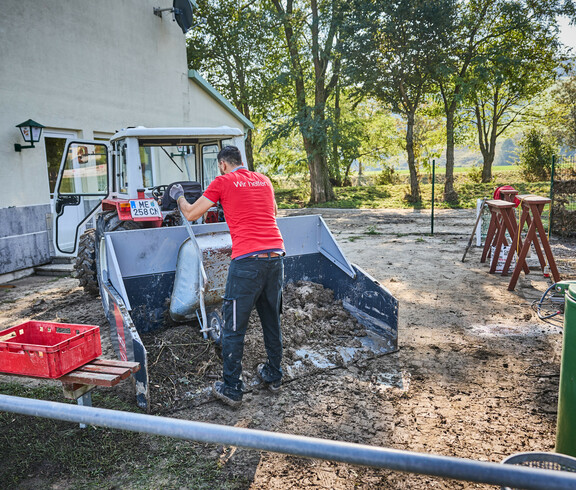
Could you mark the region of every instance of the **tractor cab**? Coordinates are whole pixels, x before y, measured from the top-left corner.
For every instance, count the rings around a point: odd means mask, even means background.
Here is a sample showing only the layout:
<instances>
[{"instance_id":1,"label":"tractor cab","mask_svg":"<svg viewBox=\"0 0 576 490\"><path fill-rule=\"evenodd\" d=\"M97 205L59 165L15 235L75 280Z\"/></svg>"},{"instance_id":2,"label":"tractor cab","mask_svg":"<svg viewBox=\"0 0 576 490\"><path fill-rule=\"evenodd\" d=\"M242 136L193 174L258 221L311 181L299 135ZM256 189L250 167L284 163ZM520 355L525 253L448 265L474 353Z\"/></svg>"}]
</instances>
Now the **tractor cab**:
<instances>
[{"instance_id":1,"label":"tractor cab","mask_svg":"<svg viewBox=\"0 0 576 490\"><path fill-rule=\"evenodd\" d=\"M153 128L138 127L121 130L108 141L68 140L56 185L53 212L54 245L57 255L74 255L78 252L79 237L99 213L114 213L121 226L132 228L158 227L179 224L171 213L175 206L170 204L166 191L169 185L176 182L195 183L186 187L186 197L192 199L196 198L218 174L216 155L222 147L229 144L239 147L244 159L244 134L240 129L227 127L207 128Z\"/></svg>"}]
</instances>

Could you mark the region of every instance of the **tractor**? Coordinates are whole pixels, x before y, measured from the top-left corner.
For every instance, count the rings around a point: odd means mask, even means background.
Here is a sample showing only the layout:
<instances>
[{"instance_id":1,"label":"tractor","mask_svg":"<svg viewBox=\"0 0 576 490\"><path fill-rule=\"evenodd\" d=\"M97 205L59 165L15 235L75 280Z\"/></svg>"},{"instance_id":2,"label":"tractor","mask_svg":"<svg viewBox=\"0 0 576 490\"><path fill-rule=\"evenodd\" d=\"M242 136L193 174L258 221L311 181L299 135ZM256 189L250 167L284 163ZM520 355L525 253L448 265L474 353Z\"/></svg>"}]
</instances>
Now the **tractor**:
<instances>
[{"instance_id":1,"label":"tractor","mask_svg":"<svg viewBox=\"0 0 576 490\"><path fill-rule=\"evenodd\" d=\"M53 207L54 246L60 255L75 256L76 275L87 293L100 295L109 325L112 344L119 359L140 362L140 369L135 375L137 403L142 407L149 407L147 356L140 334L153 332L177 323L198 323L204 337L218 343L222 325L221 307L231 250L230 233L221 211L216 205L198 222L190 223L180 214L176 204L169 196L170 185L182 183L188 201L192 203L218 174L216 157L220 149L227 144L237 146L245 160L244 135L240 129L227 127L205 128L155 128L133 127L118 132L108 141L69 140L66 145L56 186ZM347 260L321 216L278 217L277 221L285 242L285 282L306 280L318 283L332 290L348 311L379 338L380 353L397 351L397 327L398 305L396 299L376 281Z\"/></svg>"},{"instance_id":2,"label":"tractor","mask_svg":"<svg viewBox=\"0 0 576 490\"><path fill-rule=\"evenodd\" d=\"M118 131L109 142L73 140L67 142L56 188L54 203L54 248L62 255L76 255L74 266L76 275L85 291L96 296L100 293L98 277L99 246L105 232L182 225L175 203L166 191L169 184L179 182L185 186L186 197L192 202L201 195L201 189L209 184L218 174L216 156L223 145L233 144L239 147L244 155L244 137L241 130L227 127L211 128L151 128L137 127ZM215 208L205 218L206 223L222 219L222 213ZM79 232L87 222L91 224L78 238Z\"/></svg>"}]
</instances>

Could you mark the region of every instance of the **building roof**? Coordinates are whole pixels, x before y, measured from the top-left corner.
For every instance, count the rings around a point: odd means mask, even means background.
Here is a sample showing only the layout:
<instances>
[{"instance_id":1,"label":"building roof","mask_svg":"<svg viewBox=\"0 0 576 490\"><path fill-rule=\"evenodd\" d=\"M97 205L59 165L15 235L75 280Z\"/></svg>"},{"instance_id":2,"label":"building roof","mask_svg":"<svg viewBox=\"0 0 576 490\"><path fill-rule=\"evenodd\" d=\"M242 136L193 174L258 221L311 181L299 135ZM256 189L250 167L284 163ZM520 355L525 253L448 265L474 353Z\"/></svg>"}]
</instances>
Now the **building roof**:
<instances>
[{"instance_id":1,"label":"building roof","mask_svg":"<svg viewBox=\"0 0 576 490\"><path fill-rule=\"evenodd\" d=\"M197 82L200 87L209 95L241 121L247 127L254 130L254 124L247 118L225 98L207 81L195 70L189 70L188 74L189 78Z\"/></svg>"}]
</instances>

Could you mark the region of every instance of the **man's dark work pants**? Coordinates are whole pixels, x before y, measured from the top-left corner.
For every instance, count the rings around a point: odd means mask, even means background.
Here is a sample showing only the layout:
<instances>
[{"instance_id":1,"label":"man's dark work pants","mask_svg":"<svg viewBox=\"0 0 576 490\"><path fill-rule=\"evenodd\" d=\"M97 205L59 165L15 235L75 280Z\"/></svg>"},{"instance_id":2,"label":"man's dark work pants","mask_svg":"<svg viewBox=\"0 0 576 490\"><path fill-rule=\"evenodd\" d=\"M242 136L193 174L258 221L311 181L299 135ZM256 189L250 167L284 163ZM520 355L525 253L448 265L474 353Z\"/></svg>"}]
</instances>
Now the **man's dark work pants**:
<instances>
[{"instance_id":1,"label":"man's dark work pants","mask_svg":"<svg viewBox=\"0 0 576 490\"><path fill-rule=\"evenodd\" d=\"M282 339L280 321L283 275L283 257L255 258L250 257L231 261L228 274L223 307L224 322L222 342L223 374L225 389L230 395L242 396L242 383L241 379L244 339L252 309L255 305L262 324L265 348L268 356L269 370L273 377L270 382L281 380Z\"/></svg>"}]
</instances>

